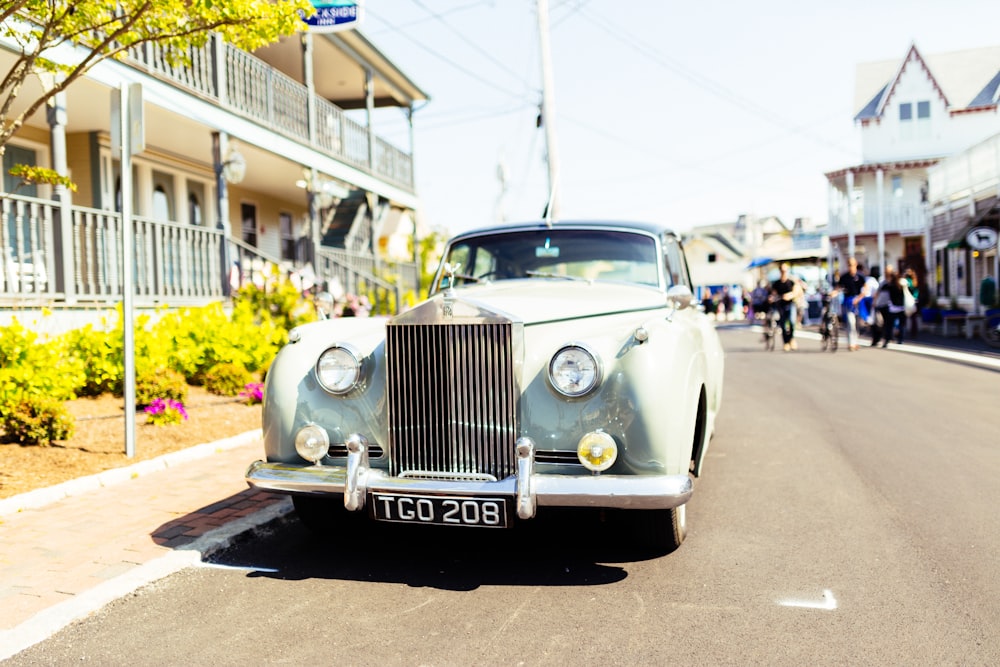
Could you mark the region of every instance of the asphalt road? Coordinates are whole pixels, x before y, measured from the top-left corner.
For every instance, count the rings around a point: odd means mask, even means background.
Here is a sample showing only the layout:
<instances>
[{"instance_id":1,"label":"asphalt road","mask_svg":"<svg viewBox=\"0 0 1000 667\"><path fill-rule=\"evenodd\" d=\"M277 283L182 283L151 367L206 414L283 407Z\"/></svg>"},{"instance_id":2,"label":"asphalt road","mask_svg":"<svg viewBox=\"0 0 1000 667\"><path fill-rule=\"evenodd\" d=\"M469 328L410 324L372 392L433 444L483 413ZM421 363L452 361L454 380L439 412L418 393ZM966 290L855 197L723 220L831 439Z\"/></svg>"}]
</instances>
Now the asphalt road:
<instances>
[{"instance_id":1,"label":"asphalt road","mask_svg":"<svg viewBox=\"0 0 1000 667\"><path fill-rule=\"evenodd\" d=\"M293 518L276 522L203 567L187 570L137 592L8 661L12 665L80 663L230 665L291 664L393 665L1000 665L1000 522L996 515L1000 502L1000 371L878 348L822 354L817 341L803 340L797 353L764 352L751 332L733 328L722 332L728 355L724 409L688 514L689 539L673 554L650 559L630 550L625 536L591 516L554 516L517 531L426 530L384 525L349 530L327 542L311 538Z\"/></svg>"}]
</instances>

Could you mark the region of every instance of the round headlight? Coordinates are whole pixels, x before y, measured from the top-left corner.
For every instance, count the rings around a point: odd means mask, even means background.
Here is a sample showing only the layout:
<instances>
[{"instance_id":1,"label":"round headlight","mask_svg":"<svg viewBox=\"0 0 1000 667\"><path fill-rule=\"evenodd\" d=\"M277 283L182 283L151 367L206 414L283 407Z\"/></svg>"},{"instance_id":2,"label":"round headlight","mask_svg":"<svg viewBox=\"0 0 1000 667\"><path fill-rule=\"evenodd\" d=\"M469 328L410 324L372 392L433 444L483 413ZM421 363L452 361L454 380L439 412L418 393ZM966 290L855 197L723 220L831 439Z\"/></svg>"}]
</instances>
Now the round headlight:
<instances>
[{"instance_id":1,"label":"round headlight","mask_svg":"<svg viewBox=\"0 0 1000 667\"><path fill-rule=\"evenodd\" d=\"M595 355L583 347L576 345L569 345L559 350L553 357L549 365L549 375L550 381L555 389L562 394L572 397L581 396L591 391L600 382L601 370L599 362Z\"/></svg>"},{"instance_id":2,"label":"round headlight","mask_svg":"<svg viewBox=\"0 0 1000 667\"><path fill-rule=\"evenodd\" d=\"M357 354L345 346L336 346L328 349L321 354L316 365L316 376L321 385L331 393L339 395L347 393L356 387L361 377L361 362Z\"/></svg>"},{"instance_id":3,"label":"round headlight","mask_svg":"<svg viewBox=\"0 0 1000 667\"><path fill-rule=\"evenodd\" d=\"M324 429L315 424L311 424L304 427L297 432L295 439L295 448L297 453L303 458L313 463L317 463L327 455L329 450L329 439L328 435Z\"/></svg>"},{"instance_id":4,"label":"round headlight","mask_svg":"<svg viewBox=\"0 0 1000 667\"><path fill-rule=\"evenodd\" d=\"M601 431L588 433L581 438L578 444L577 454L580 461L587 469L596 472L601 472L611 467L617 459L618 451L617 444L611 436Z\"/></svg>"}]
</instances>

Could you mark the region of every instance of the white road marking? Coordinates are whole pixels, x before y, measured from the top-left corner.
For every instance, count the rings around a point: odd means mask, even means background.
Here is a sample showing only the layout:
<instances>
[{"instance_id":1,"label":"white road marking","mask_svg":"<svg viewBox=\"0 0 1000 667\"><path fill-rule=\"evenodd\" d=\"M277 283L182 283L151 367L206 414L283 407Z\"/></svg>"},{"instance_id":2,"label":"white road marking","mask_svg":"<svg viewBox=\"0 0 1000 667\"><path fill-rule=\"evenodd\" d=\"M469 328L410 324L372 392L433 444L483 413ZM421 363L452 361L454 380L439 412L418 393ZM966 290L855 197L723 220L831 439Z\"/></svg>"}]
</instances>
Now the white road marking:
<instances>
[{"instance_id":1,"label":"white road marking","mask_svg":"<svg viewBox=\"0 0 1000 667\"><path fill-rule=\"evenodd\" d=\"M827 610L831 611L837 609L837 602L830 589L824 589L822 602L803 600L794 600L790 599L778 601L778 604L782 606L803 608L814 609Z\"/></svg>"}]
</instances>

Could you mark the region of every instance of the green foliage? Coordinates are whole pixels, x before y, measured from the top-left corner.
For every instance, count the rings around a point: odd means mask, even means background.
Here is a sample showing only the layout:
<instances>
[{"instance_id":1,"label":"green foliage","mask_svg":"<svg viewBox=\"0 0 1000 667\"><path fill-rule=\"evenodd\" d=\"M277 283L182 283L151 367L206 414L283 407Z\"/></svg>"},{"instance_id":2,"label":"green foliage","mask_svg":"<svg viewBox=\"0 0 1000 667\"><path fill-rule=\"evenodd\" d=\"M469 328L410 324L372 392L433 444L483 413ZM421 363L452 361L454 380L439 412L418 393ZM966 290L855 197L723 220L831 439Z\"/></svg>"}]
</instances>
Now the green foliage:
<instances>
[{"instance_id":1,"label":"green foliage","mask_svg":"<svg viewBox=\"0 0 1000 667\"><path fill-rule=\"evenodd\" d=\"M120 329L116 331L107 331L95 330L91 324L69 332L63 336L69 354L79 361L84 373L84 382L77 392L84 396L97 396L107 392L121 394L123 377L123 337Z\"/></svg>"},{"instance_id":2,"label":"green foliage","mask_svg":"<svg viewBox=\"0 0 1000 667\"><path fill-rule=\"evenodd\" d=\"M234 296L234 303L239 304L249 304L250 310L259 321L270 320L279 327L287 331L302 324L316 321L316 311L309 301L304 300L297 288L288 279L282 279L273 284L262 289L251 283L244 285Z\"/></svg>"},{"instance_id":3,"label":"green foliage","mask_svg":"<svg viewBox=\"0 0 1000 667\"><path fill-rule=\"evenodd\" d=\"M148 406L158 399L171 399L182 403L187 398L188 386L186 380L182 374L174 370L166 368L148 369L141 372L137 371L135 393L135 401L137 406Z\"/></svg>"},{"instance_id":4,"label":"green foliage","mask_svg":"<svg viewBox=\"0 0 1000 667\"><path fill-rule=\"evenodd\" d=\"M62 339L44 340L36 333L26 328L15 318L9 326L0 328L0 417L19 404L33 398L44 397L60 401L72 399L84 380L82 364L68 354Z\"/></svg>"},{"instance_id":5,"label":"green foliage","mask_svg":"<svg viewBox=\"0 0 1000 667\"><path fill-rule=\"evenodd\" d=\"M72 436L74 429L74 422L61 401L55 399L38 396L26 398L7 407L0 419L0 427L4 431L6 439L23 444L48 445L57 440L64 440Z\"/></svg>"},{"instance_id":6,"label":"green foliage","mask_svg":"<svg viewBox=\"0 0 1000 667\"><path fill-rule=\"evenodd\" d=\"M225 388L224 394L235 396L268 368L278 350L287 340L287 330L276 323L270 307L261 309L254 303L272 303L268 300L238 299L228 315L222 304L159 313L158 318L142 315L135 321L136 405L144 406L159 398L183 401L187 394L188 384L211 382ZM27 400L41 397L64 402L80 395L97 395L108 392L121 395L123 391L123 320L119 306L117 322L97 328L89 325L50 340L44 339L15 320L8 326L0 328L0 420ZM282 291L281 305L274 311L278 320L291 327L315 316L310 304L299 297L295 302L287 300ZM217 370L211 374L213 368L228 366L242 370ZM303 320L295 313L310 312Z\"/></svg>"},{"instance_id":7,"label":"green foliage","mask_svg":"<svg viewBox=\"0 0 1000 667\"><path fill-rule=\"evenodd\" d=\"M52 185L63 185L73 192L77 192L77 186L68 178L51 169L37 166L25 165L15 165L7 172L12 176L19 179L20 181L17 187L28 185L47 184Z\"/></svg>"},{"instance_id":8,"label":"green foliage","mask_svg":"<svg viewBox=\"0 0 1000 667\"><path fill-rule=\"evenodd\" d=\"M441 259L441 254L446 240L444 235L437 230L419 240L418 249L420 277L420 293L417 298L426 298L438 265Z\"/></svg>"},{"instance_id":9,"label":"green foliage","mask_svg":"<svg viewBox=\"0 0 1000 667\"><path fill-rule=\"evenodd\" d=\"M223 396L237 396L254 380L254 376L240 364L230 363L219 363L214 366L204 375L204 388L212 393Z\"/></svg>"}]
</instances>

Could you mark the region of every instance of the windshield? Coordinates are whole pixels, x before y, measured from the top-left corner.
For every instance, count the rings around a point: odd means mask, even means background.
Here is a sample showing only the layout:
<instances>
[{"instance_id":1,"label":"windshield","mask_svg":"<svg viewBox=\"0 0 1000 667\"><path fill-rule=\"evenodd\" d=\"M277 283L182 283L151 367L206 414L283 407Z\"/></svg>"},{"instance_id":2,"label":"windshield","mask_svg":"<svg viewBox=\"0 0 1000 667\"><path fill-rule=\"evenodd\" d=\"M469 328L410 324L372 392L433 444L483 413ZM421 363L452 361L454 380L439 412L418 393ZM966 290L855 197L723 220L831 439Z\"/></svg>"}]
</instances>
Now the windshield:
<instances>
[{"instance_id":1,"label":"windshield","mask_svg":"<svg viewBox=\"0 0 1000 667\"><path fill-rule=\"evenodd\" d=\"M459 241L452 245L443 261L453 269L455 285L525 278L550 279L570 279L627 282L655 286L659 285L658 258L654 237L623 231L545 229L478 236ZM449 287L449 273L445 270L436 289Z\"/></svg>"}]
</instances>

